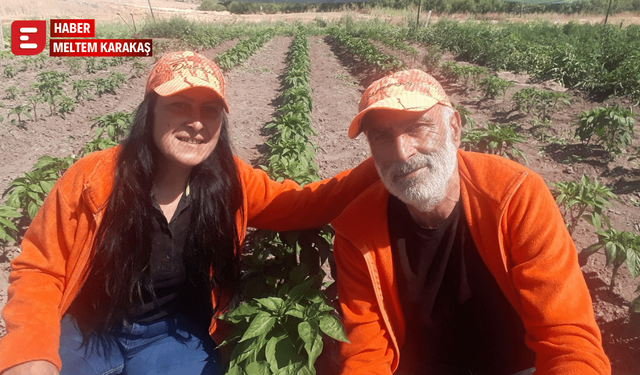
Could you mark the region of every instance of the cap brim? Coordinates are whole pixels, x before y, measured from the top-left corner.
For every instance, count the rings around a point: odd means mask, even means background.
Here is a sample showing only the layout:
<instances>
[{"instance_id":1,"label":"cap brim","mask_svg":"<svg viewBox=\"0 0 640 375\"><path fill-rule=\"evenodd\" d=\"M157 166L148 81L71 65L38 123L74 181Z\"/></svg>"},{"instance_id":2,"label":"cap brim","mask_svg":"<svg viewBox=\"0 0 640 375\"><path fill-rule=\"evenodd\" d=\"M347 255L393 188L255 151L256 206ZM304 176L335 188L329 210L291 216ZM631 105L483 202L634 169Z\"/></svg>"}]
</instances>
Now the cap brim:
<instances>
[{"instance_id":1,"label":"cap brim","mask_svg":"<svg viewBox=\"0 0 640 375\"><path fill-rule=\"evenodd\" d=\"M420 112L427 111L435 105L439 103L437 99L429 97L418 100L408 100L405 97L402 103L396 98L387 98L376 102L358 113L349 126L348 133L349 138L354 139L361 133L361 121L364 115L370 111L376 109L380 110L382 109L396 111L403 111Z\"/></svg>"},{"instance_id":2,"label":"cap brim","mask_svg":"<svg viewBox=\"0 0 640 375\"><path fill-rule=\"evenodd\" d=\"M226 112L229 113L229 108L227 102L215 86L209 82L196 77L189 77L187 80L183 77L177 77L158 86L153 89L157 94L164 97L173 95L188 89L199 87L207 88L214 92L217 97L223 102Z\"/></svg>"}]
</instances>

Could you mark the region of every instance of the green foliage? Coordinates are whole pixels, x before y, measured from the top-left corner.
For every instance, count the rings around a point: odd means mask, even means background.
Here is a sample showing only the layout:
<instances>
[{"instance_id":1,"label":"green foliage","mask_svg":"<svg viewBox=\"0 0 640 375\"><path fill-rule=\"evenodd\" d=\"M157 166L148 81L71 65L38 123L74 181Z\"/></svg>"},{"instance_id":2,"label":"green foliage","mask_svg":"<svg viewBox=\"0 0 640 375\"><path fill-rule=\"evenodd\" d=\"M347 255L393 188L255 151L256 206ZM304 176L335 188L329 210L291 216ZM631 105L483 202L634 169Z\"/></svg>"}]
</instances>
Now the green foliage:
<instances>
[{"instance_id":1,"label":"green foliage","mask_svg":"<svg viewBox=\"0 0 640 375\"><path fill-rule=\"evenodd\" d=\"M313 160L315 150L315 146L309 137L316 134L311 127L311 120L310 113L312 109L311 89L309 83L309 72L310 68L309 53L309 45L305 32L299 31L291 45L288 58L288 68L284 78L285 89L281 95L282 104L279 110L280 115L276 117L268 124L263 129L270 134L266 142L269 152L264 168L272 178L279 180L290 178L302 184L317 180L317 166Z\"/></svg>"},{"instance_id":2,"label":"green foliage","mask_svg":"<svg viewBox=\"0 0 640 375\"><path fill-rule=\"evenodd\" d=\"M92 140L86 143L84 147L81 151L81 155L86 155L92 152L102 150L111 147L116 146L121 140L125 138L128 133L134 118L134 113L118 112L95 117L91 120L96 121L90 126L97 129Z\"/></svg>"},{"instance_id":3,"label":"green foliage","mask_svg":"<svg viewBox=\"0 0 640 375\"><path fill-rule=\"evenodd\" d=\"M13 100L17 99L21 92L16 86L9 86L8 88L7 86L5 98L9 100Z\"/></svg>"},{"instance_id":4,"label":"green foliage","mask_svg":"<svg viewBox=\"0 0 640 375\"><path fill-rule=\"evenodd\" d=\"M274 34L274 30L269 30L241 41L233 47L218 56L214 59L220 68L224 70L229 70L238 65L243 63L249 57L265 44L265 43L273 38Z\"/></svg>"},{"instance_id":5,"label":"green foliage","mask_svg":"<svg viewBox=\"0 0 640 375\"><path fill-rule=\"evenodd\" d=\"M3 73L4 77L7 78L12 78L16 76L18 72L14 65L7 65L4 70Z\"/></svg>"},{"instance_id":6,"label":"green foliage","mask_svg":"<svg viewBox=\"0 0 640 375\"><path fill-rule=\"evenodd\" d=\"M140 77L144 74L146 68L145 64L137 60L134 60L132 64L132 69L131 67L132 75L132 76L137 78Z\"/></svg>"},{"instance_id":7,"label":"green foliage","mask_svg":"<svg viewBox=\"0 0 640 375\"><path fill-rule=\"evenodd\" d=\"M499 96L502 96L502 100L504 103L506 92L510 87L514 86L513 82L492 75L488 75L480 80L479 84L483 89L485 94L485 98L494 99Z\"/></svg>"},{"instance_id":8,"label":"green foliage","mask_svg":"<svg viewBox=\"0 0 640 375\"><path fill-rule=\"evenodd\" d=\"M561 92L555 92L546 90L536 89L534 86L517 91L512 97L516 105L516 109L537 116L539 120L551 120L552 115L566 105L570 105L570 94Z\"/></svg>"},{"instance_id":9,"label":"green foliage","mask_svg":"<svg viewBox=\"0 0 640 375\"><path fill-rule=\"evenodd\" d=\"M18 118L17 126L20 127L24 128L23 122L21 116L22 115L23 115L31 119L32 119L31 115L30 114L31 109L28 104L23 104L15 106L11 109L7 117L8 118L12 115L16 115Z\"/></svg>"},{"instance_id":10,"label":"green foliage","mask_svg":"<svg viewBox=\"0 0 640 375\"><path fill-rule=\"evenodd\" d=\"M88 100L92 98L90 91L93 87L93 81L89 80L79 79L72 82L71 85L75 93L75 97L76 101L83 100Z\"/></svg>"},{"instance_id":11,"label":"green foliage","mask_svg":"<svg viewBox=\"0 0 640 375\"><path fill-rule=\"evenodd\" d=\"M472 124L468 124L468 128L463 132L461 140L461 147L469 151L474 151L499 155L515 160L518 156L527 162L526 155L516 147L516 144L525 142L526 138L516 132L517 124L502 125L490 123L485 123L485 127L476 127Z\"/></svg>"},{"instance_id":12,"label":"green foliage","mask_svg":"<svg viewBox=\"0 0 640 375\"><path fill-rule=\"evenodd\" d=\"M488 22L456 22L444 18L431 26L420 29L409 35L413 40L428 45L436 45L453 53L457 59L479 64L495 70L507 70L517 72L527 72L536 80L554 80L569 88L585 90L591 94L603 98L611 95L632 97L635 101L640 102L640 54L640 27L632 25L625 28L597 25L581 25L573 23L562 25L540 22L518 24L510 23L493 24Z\"/></svg>"},{"instance_id":13,"label":"green foliage","mask_svg":"<svg viewBox=\"0 0 640 375\"><path fill-rule=\"evenodd\" d=\"M453 80L462 84L467 91L477 88L482 76L489 74L485 68L468 65L463 65L452 62L446 62L441 65L441 70L444 75Z\"/></svg>"},{"instance_id":14,"label":"green foliage","mask_svg":"<svg viewBox=\"0 0 640 375\"><path fill-rule=\"evenodd\" d=\"M583 142L589 142L594 135L598 138L597 143L603 145L604 149L614 155L619 155L631 144L634 131L634 114L629 110L621 108L617 104L611 107L597 107L578 116L578 125L575 134Z\"/></svg>"},{"instance_id":15,"label":"green foliage","mask_svg":"<svg viewBox=\"0 0 640 375\"><path fill-rule=\"evenodd\" d=\"M126 77L124 74L116 72L110 72L107 78L97 78L93 80L95 88L95 94L99 97L106 93L109 93L115 95L117 90L126 81Z\"/></svg>"},{"instance_id":16,"label":"green foliage","mask_svg":"<svg viewBox=\"0 0 640 375\"><path fill-rule=\"evenodd\" d=\"M440 66L440 61L442 57L442 50L437 46L430 45L425 47L426 51L423 57L422 62L426 68L426 72L431 73L435 72Z\"/></svg>"},{"instance_id":17,"label":"green foliage","mask_svg":"<svg viewBox=\"0 0 640 375\"><path fill-rule=\"evenodd\" d=\"M58 103L59 97L64 94L63 85L68 79L68 74L63 72L53 71L45 71L37 74L36 82L31 86L36 89L38 93L43 99L43 102L49 103L50 115L55 113Z\"/></svg>"},{"instance_id":18,"label":"green foliage","mask_svg":"<svg viewBox=\"0 0 640 375\"><path fill-rule=\"evenodd\" d=\"M98 70L96 63L96 58L94 57L86 57L85 60L85 64L86 72L90 74L93 74L97 72Z\"/></svg>"},{"instance_id":19,"label":"green foliage","mask_svg":"<svg viewBox=\"0 0 640 375\"><path fill-rule=\"evenodd\" d=\"M4 205L0 205L0 246L4 246L13 244L18 242L18 229L16 225L18 219L23 215L14 207Z\"/></svg>"},{"instance_id":20,"label":"green foliage","mask_svg":"<svg viewBox=\"0 0 640 375\"><path fill-rule=\"evenodd\" d=\"M22 216L28 215L29 220L33 219L43 202L46 196L50 191L57 180L75 160L70 156L63 158L55 158L48 156L42 156L34 166L31 172L27 172L22 176L10 182L8 188L4 191L3 196L7 196L6 205L14 208L20 210Z\"/></svg>"},{"instance_id":21,"label":"green foliage","mask_svg":"<svg viewBox=\"0 0 640 375\"><path fill-rule=\"evenodd\" d=\"M640 235L631 232L621 231L610 228L604 231L597 231L599 241L583 250L588 257L600 249L604 249L607 261L606 265L614 267L609 286L609 292L613 292L615 285L615 279L622 264L626 263L629 270L634 279L640 274Z\"/></svg>"},{"instance_id":22,"label":"green foliage","mask_svg":"<svg viewBox=\"0 0 640 375\"><path fill-rule=\"evenodd\" d=\"M243 257L243 263L247 269L242 278L241 292L244 303L231 310L221 318L233 324L234 332L225 344L234 343L228 374L279 374L283 373L316 374L314 364L323 349L323 334L337 340L346 341L346 335L333 307L328 303L337 296L325 294L324 290L329 284L321 284L326 275L320 266L332 257L331 243L332 236L329 227L320 230L281 232L257 231L251 244L252 253ZM303 29L299 29L290 48L287 71L283 80L285 88L278 116L263 129L270 134L267 144L269 148L265 168L271 177L277 179L292 178L301 184L317 180L317 168L313 162L313 145L309 138L314 132L310 126L310 113L312 106L309 82L309 43Z\"/></svg>"},{"instance_id":23,"label":"green foliage","mask_svg":"<svg viewBox=\"0 0 640 375\"><path fill-rule=\"evenodd\" d=\"M197 9L199 10L206 11L223 11L227 10L227 8L216 0L202 0L201 4L199 5Z\"/></svg>"},{"instance_id":24,"label":"green foliage","mask_svg":"<svg viewBox=\"0 0 640 375\"><path fill-rule=\"evenodd\" d=\"M134 115L133 113L119 112L108 114L92 118L95 123L91 125L91 128L97 128L94 138L101 137L104 133L111 140L115 142L121 141L128 133L133 120Z\"/></svg>"},{"instance_id":25,"label":"green foliage","mask_svg":"<svg viewBox=\"0 0 640 375\"><path fill-rule=\"evenodd\" d=\"M356 38L344 31L336 27L332 27L328 32L331 37L346 48L351 54L357 56L359 60L363 62L367 66L372 68L383 74L401 70L404 66L404 64L394 56L390 56L380 52L378 49L365 39Z\"/></svg>"},{"instance_id":26,"label":"green foliage","mask_svg":"<svg viewBox=\"0 0 640 375\"><path fill-rule=\"evenodd\" d=\"M72 74L80 74L81 70L81 67L83 59L82 57L69 57L65 59L65 63L69 68Z\"/></svg>"},{"instance_id":27,"label":"green foliage","mask_svg":"<svg viewBox=\"0 0 640 375\"><path fill-rule=\"evenodd\" d=\"M583 219L592 224L599 231L602 227L602 222L609 223L608 218L602 213L605 208L611 204L610 200L618 198L609 188L600 184L596 178L592 181L584 174L579 182L573 181L560 182L552 184L553 188L552 192L556 198L556 202L562 211L569 233L572 234L580 220Z\"/></svg>"},{"instance_id":28,"label":"green foliage","mask_svg":"<svg viewBox=\"0 0 640 375\"><path fill-rule=\"evenodd\" d=\"M45 100L42 96L38 95L31 95L26 99L28 100L32 110L33 110L34 116L34 120L38 122L37 107L37 103L41 103Z\"/></svg>"},{"instance_id":29,"label":"green foliage","mask_svg":"<svg viewBox=\"0 0 640 375\"><path fill-rule=\"evenodd\" d=\"M60 114L62 118L65 118L65 114L70 113L75 109L76 103L74 99L67 96L61 96L60 100L58 104L58 113Z\"/></svg>"}]
</instances>

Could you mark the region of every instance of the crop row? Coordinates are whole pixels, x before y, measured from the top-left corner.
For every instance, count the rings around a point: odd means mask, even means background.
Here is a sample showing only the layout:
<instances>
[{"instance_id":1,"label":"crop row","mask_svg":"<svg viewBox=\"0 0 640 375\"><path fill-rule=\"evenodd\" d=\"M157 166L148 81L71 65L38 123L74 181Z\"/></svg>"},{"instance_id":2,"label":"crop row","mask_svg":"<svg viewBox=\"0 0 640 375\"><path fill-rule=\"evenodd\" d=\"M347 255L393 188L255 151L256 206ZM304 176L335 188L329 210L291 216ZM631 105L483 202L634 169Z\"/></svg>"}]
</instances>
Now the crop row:
<instances>
[{"instance_id":1,"label":"crop row","mask_svg":"<svg viewBox=\"0 0 640 375\"><path fill-rule=\"evenodd\" d=\"M323 350L323 334L341 341L347 340L341 323L335 314L335 309L327 303L328 299L322 290L328 285L321 283L326 276L320 266L331 255L331 235L328 231L311 230L279 233L267 231L257 231L251 246L252 253L242 258L245 268L242 298L244 303L227 313L224 319L234 325L236 343L231 355L230 369L226 374L272 374L281 373L316 374L315 362ZM310 112L312 108L310 80L309 44L304 28L299 28L289 49L287 70L283 80L284 91L282 95L277 117L263 128L270 135L266 143L268 147L263 167L273 179L291 178L302 184L317 180L317 167L313 161L315 146L309 138L316 133L311 128Z\"/></svg>"},{"instance_id":2,"label":"crop row","mask_svg":"<svg viewBox=\"0 0 640 375\"><path fill-rule=\"evenodd\" d=\"M366 39L354 37L347 32L337 27L333 27L328 30L328 34L336 41L347 49L349 53L357 57L364 65L377 71L383 75L393 71L401 70L404 64L394 56L392 56L382 53Z\"/></svg>"},{"instance_id":3,"label":"crop row","mask_svg":"<svg viewBox=\"0 0 640 375\"><path fill-rule=\"evenodd\" d=\"M262 33L257 34L247 39L240 41L234 46L218 56L216 56L215 61L223 70L229 70L238 65L241 64L256 51L260 48L267 42L273 38L274 34L274 30L267 30Z\"/></svg>"}]
</instances>

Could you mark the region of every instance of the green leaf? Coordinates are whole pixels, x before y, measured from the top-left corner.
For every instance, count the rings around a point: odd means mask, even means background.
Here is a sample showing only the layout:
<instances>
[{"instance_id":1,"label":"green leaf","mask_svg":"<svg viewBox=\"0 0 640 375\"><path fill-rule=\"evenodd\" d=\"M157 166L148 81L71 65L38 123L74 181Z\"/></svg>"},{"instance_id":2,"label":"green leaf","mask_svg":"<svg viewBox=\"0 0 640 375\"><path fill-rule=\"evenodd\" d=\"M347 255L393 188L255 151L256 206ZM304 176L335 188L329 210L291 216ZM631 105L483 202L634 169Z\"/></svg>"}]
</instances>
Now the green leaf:
<instances>
[{"instance_id":1,"label":"green leaf","mask_svg":"<svg viewBox=\"0 0 640 375\"><path fill-rule=\"evenodd\" d=\"M256 299L254 300L269 311L276 313L278 313L282 307L282 306L284 302L282 298L274 297L270 297L266 298Z\"/></svg>"},{"instance_id":2,"label":"green leaf","mask_svg":"<svg viewBox=\"0 0 640 375\"><path fill-rule=\"evenodd\" d=\"M223 315L220 319L232 322L237 323L243 320L248 317L256 315L259 311L257 307L248 303L246 303L241 305L229 312Z\"/></svg>"},{"instance_id":3,"label":"green leaf","mask_svg":"<svg viewBox=\"0 0 640 375\"><path fill-rule=\"evenodd\" d=\"M259 336L267 334L273 327L276 321L276 318L267 312L261 311L254 317L246 331L243 336L240 342L246 341L248 339Z\"/></svg>"},{"instance_id":4,"label":"green leaf","mask_svg":"<svg viewBox=\"0 0 640 375\"><path fill-rule=\"evenodd\" d=\"M298 332L301 338L304 342L304 346L306 351L308 355L309 362L309 367L312 367L315 362L317 358L321 353L323 348L323 343L316 321L302 321L298 326Z\"/></svg>"},{"instance_id":5,"label":"green leaf","mask_svg":"<svg viewBox=\"0 0 640 375\"><path fill-rule=\"evenodd\" d=\"M339 341L350 343L345 332L344 327L342 323L339 319L332 315L325 315L320 319L319 326L322 331L329 336Z\"/></svg>"},{"instance_id":6,"label":"green leaf","mask_svg":"<svg viewBox=\"0 0 640 375\"><path fill-rule=\"evenodd\" d=\"M257 362L252 362L247 365L246 370L247 374L254 375L270 375L271 373L269 369L268 363L264 361L255 361Z\"/></svg>"},{"instance_id":7,"label":"green leaf","mask_svg":"<svg viewBox=\"0 0 640 375\"><path fill-rule=\"evenodd\" d=\"M265 347L265 356L268 362L269 362L270 368L273 373L276 373L278 369L278 363L276 357L276 351L277 343L287 337L285 334L278 336L270 338Z\"/></svg>"},{"instance_id":8,"label":"green leaf","mask_svg":"<svg viewBox=\"0 0 640 375\"><path fill-rule=\"evenodd\" d=\"M628 249L627 253L626 262L630 272L633 278L637 278L640 273L640 249Z\"/></svg>"},{"instance_id":9,"label":"green leaf","mask_svg":"<svg viewBox=\"0 0 640 375\"><path fill-rule=\"evenodd\" d=\"M33 219L36 215L40 208L40 206L34 202L32 201L33 202L29 202L27 211L30 218Z\"/></svg>"}]
</instances>

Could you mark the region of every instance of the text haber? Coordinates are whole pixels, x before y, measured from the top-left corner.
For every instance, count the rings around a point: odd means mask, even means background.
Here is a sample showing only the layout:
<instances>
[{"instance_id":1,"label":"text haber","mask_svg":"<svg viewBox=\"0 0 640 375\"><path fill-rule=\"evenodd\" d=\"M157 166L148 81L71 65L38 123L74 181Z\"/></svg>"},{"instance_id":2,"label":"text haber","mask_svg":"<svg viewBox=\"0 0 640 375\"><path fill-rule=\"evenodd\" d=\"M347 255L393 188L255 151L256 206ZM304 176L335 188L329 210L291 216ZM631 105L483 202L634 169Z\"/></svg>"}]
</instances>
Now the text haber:
<instances>
[{"instance_id":1,"label":"text haber","mask_svg":"<svg viewBox=\"0 0 640 375\"><path fill-rule=\"evenodd\" d=\"M57 37L79 37L84 38L91 37L95 37L95 20L91 19L52 19L50 22L50 37L54 38Z\"/></svg>"},{"instance_id":2,"label":"text haber","mask_svg":"<svg viewBox=\"0 0 640 375\"><path fill-rule=\"evenodd\" d=\"M63 23L55 23L54 26L55 33L61 33L68 34L66 33L81 34L91 34L91 24L87 23L76 23L67 22Z\"/></svg>"}]
</instances>

